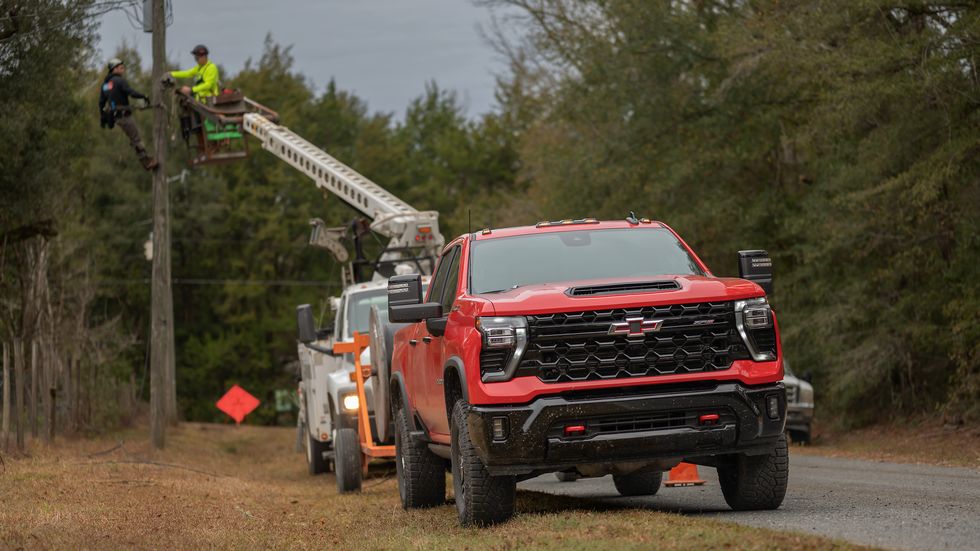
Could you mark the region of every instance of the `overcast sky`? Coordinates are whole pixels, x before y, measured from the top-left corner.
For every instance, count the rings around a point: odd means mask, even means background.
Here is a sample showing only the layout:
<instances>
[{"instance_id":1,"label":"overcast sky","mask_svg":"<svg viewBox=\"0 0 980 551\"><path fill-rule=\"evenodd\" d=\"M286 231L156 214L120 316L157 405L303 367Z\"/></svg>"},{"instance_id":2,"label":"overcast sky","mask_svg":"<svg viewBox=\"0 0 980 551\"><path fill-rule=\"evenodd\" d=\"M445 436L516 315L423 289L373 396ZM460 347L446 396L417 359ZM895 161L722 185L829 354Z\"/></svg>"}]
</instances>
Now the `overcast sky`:
<instances>
[{"instance_id":1,"label":"overcast sky","mask_svg":"<svg viewBox=\"0 0 980 551\"><path fill-rule=\"evenodd\" d=\"M319 93L332 77L341 88L350 90L368 102L370 110L393 112L401 119L408 102L422 93L426 82L433 79L443 88L456 90L470 117L492 109L494 74L504 71L504 62L483 39L477 28L489 22L489 12L466 0L173 0L174 17L167 36L167 57L187 68L194 63L189 50L199 42L209 47L212 60L234 74L240 70L248 58L258 61L267 32L280 44L292 46L296 69L313 81ZM108 58L124 40L138 49L145 65L151 61L150 35L137 30L123 12L113 12L102 17L100 30L102 55Z\"/></svg>"}]
</instances>

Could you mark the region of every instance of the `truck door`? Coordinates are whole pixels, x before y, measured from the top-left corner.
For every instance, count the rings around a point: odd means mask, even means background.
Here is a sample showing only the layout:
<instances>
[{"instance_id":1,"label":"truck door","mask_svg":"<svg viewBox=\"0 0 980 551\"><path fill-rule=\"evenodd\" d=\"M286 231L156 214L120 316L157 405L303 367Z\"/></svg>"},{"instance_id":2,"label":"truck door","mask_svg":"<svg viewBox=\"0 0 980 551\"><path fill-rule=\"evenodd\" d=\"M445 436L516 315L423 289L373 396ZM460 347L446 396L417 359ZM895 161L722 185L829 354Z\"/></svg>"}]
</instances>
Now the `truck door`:
<instances>
[{"instance_id":1,"label":"truck door","mask_svg":"<svg viewBox=\"0 0 980 551\"><path fill-rule=\"evenodd\" d=\"M449 435L449 425L446 412L445 395L443 384L443 369L445 365L444 348L444 335L447 322L457 295L459 279L460 247L456 245L443 256L439 271L443 273L443 264L447 267L442 278L433 288L428 300L442 303L442 317L424 321L420 330L422 337L419 344L420 354L424 355L424 361L420 364L421 370L424 374L427 398L425 404L424 418L427 426L432 432L445 435Z\"/></svg>"}]
</instances>

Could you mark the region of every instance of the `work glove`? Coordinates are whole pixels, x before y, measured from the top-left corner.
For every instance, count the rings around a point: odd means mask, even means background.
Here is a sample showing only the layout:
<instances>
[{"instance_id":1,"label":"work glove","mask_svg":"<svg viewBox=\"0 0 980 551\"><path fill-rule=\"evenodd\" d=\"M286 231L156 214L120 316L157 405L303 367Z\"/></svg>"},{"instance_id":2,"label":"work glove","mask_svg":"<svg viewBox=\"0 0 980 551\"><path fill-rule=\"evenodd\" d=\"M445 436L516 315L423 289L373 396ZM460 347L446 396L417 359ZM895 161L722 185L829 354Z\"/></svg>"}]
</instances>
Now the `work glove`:
<instances>
[{"instance_id":1,"label":"work glove","mask_svg":"<svg viewBox=\"0 0 980 551\"><path fill-rule=\"evenodd\" d=\"M169 88L174 86L176 82L172 75L168 73L162 77L161 82L165 88Z\"/></svg>"},{"instance_id":2,"label":"work glove","mask_svg":"<svg viewBox=\"0 0 980 551\"><path fill-rule=\"evenodd\" d=\"M103 129L112 127L112 123L111 119L112 117L111 113L103 111L100 114L100 125Z\"/></svg>"},{"instance_id":3,"label":"work glove","mask_svg":"<svg viewBox=\"0 0 980 551\"><path fill-rule=\"evenodd\" d=\"M148 99L144 97L145 98L139 98L136 100L140 103L138 103L137 107L141 109L145 109L149 107L149 103Z\"/></svg>"}]
</instances>

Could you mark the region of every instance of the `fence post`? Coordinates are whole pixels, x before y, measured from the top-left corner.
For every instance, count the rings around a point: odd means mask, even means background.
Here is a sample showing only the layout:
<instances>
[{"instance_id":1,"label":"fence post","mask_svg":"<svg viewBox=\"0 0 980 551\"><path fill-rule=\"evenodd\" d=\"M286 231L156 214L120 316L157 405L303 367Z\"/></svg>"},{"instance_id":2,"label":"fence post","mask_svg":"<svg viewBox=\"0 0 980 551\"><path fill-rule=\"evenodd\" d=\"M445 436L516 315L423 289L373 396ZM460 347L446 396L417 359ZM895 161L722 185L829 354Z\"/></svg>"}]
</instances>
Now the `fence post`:
<instances>
[{"instance_id":1,"label":"fence post","mask_svg":"<svg viewBox=\"0 0 980 551\"><path fill-rule=\"evenodd\" d=\"M15 424L16 438L16 444L19 450L23 451L25 447L25 423L23 422L25 389L24 381L25 377L24 352L24 342L19 338L15 338L13 343L14 361L14 372L15 402L13 420Z\"/></svg>"},{"instance_id":2,"label":"fence post","mask_svg":"<svg viewBox=\"0 0 980 551\"><path fill-rule=\"evenodd\" d=\"M35 440L38 436L38 402L39 398L38 391L39 383L38 379L39 375L38 368L38 342L35 340L31 340L31 383L29 404L30 414L31 435Z\"/></svg>"},{"instance_id":3,"label":"fence post","mask_svg":"<svg viewBox=\"0 0 980 551\"><path fill-rule=\"evenodd\" d=\"M3 386L2 390L3 394L2 412L3 416L2 423L2 440L0 440L0 446L6 452L9 447L10 421L11 413L11 404L10 397L12 392L10 367L9 363L10 357L10 353L8 344L5 340L2 344L2 366L3 378L2 382Z\"/></svg>"},{"instance_id":4,"label":"fence post","mask_svg":"<svg viewBox=\"0 0 980 551\"><path fill-rule=\"evenodd\" d=\"M41 379L40 383L41 391L41 398L43 403L44 421L42 439L46 442L50 442L51 438L53 422L51 415L51 404L52 402L50 390L53 372L53 366L50 352L46 346L41 346L42 363L41 366Z\"/></svg>"}]
</instances>

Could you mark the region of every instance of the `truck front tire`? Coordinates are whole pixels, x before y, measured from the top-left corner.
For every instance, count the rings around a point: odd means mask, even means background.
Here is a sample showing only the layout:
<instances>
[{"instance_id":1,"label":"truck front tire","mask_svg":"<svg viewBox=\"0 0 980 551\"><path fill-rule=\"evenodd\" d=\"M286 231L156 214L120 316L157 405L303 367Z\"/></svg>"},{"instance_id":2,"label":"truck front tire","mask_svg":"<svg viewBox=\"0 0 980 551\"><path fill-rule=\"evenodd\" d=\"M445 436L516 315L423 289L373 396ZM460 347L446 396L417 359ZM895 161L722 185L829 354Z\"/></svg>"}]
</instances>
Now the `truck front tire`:
<instances>
[{"instance_id":1,"label":"truck front tire","mask_svg":"<svg viewBox=\"0 0 980 551\"><path fill-rule=\"evenodd\" d=\"M337 490L341 494L361 491L362 471L360 442L357 432L352 429L344 428L335 431L336 436L334 444Z\"/></svg>"},{"instance_id":2,"label":"truck front tire","mask_svg":"<svg viewBox=\"0 0 980 551\"><path fill-rule=\"evenodd\" d=\"M786 438L784 433L768 455L750 456L740 455L735 457L732 463L717 467L719 482L726 502L734 510L769 510L778 508L784 499L787 487L789 466L788 449Z\"/></svg>"},{"instance_id":3,"label":"truck front tire","mask_svg":"<svg viewBox=\"0 0 980 551\"><path fill-rule=\"evenodd\" d=\"M427 444L412 437L407 410L399 407L395 417L396 471L401 502L404 509L433 507L445 503L445 461L429 450Z\"/></svg>"},{"instance_id":4,"label":"truck front tire","mask_svg":"<svg viewBox=\"0 0 980 551\"><path fill-rule=\"evenodd\" d=\"M645 472L633 473L625 475L613 475L614 485L621 496L653 496L659 491L662 481L663 473L659 471Z\"/></svg>"},{"instance_id":5,"label":"truck front tire","mask_svg":"<svg viewBox=\"0 0 980 551\"><path fill-rule=\"evenodd\" d=\"M485 526L499 523L507 520L513 516L516 496L516 480L514 476L492 476L478 456L470 439L466 417L468 406L462 399L455 403L452 415L451 438L452 475L456 506L460 522L464 526Z\"/></svg>"}]
</instances>

